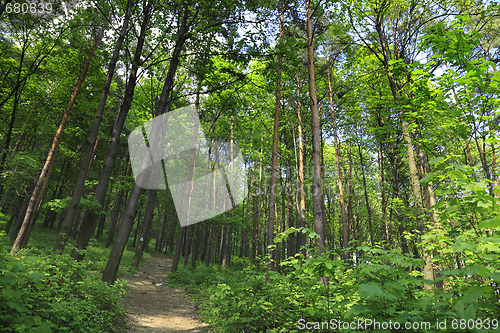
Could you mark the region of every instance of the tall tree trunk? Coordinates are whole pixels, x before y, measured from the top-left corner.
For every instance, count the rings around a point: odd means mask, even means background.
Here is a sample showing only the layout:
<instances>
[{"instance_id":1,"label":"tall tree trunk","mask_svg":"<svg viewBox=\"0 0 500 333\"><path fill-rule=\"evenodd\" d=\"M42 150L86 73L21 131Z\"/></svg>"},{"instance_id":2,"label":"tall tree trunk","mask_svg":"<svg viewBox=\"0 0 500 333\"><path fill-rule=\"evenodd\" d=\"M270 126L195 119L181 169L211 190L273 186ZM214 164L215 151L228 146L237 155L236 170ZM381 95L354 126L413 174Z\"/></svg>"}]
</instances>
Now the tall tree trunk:
<instances>
[{"instance_id":1,"label":"tall tree trunk","mask_svg":"<svg viewBox=\"0 0 500 333\"><path fill-rule=\"evenodd\" d=\"M189 226L189 224L186 228L185 238L184 241L183 248L184 264L185 268L187 266L191 248L191 243L193 236L193 227L195 226Z\"/></svg>"},{"instance_id":2,"label":"tall tree trunk","mask_svg":"<svg viewBox=\"0 0 500 333\"><path fill-rule=\"evenodd\" d=\"M175 253L171 268L171 272L176 272L178 267L178 263L180 259L181 252L183 247L183 241L182 243L184 233L186 232L187 227L184 227L180 226L178 230L176 245Z\"/></svg>"},{"instance_id":3,"label":"tall tree trunk","mask_svg":"<svg viewBox=\"0 0 500 333\"><path fill-rule=\"evenodd\" d=\"M112 196L111 192L110 194L109 192L103 208L103 212L101 212L98 227L97 226L96 238L98 238L102 237L106 221L107 216L105 212L109 212L109 207L111 200ZM82 221L82 228L83 226L83 219ZM85 217L85 212L84 215Z\"/></svg>"},{"instance_id":4,"label":"tall tree trunk","mask_svg":"<svg viewBox=\"0 0 500 333\"><path fill-rule=\"evenodd\" d=\"M221 266L224 268L226 267L230 260L231 244L232 229L232 225L229 223L225 226L225 230L224 235L225 235L223 243L222 258Z\"/></svg>"},{"instance_id":5,"label":"tall tree trunk","mask_svg":"<svg viewBox=\"0 0 500 333\"><path fill-rule=\"evenodd\" d=\"M33 185L27 190L28 195L24 200L24 202L22 208L19 213L19 214L16 215L15 221L13 225L13 229L11 234L10 237L10 241L12 242L15 240L22 223L24 217L30 201L31 193L34 187L34 185ZM9 231L8 229L7 232Z\"/></svg>"},{"instance_id":6,"label":"tall tree trunk","mask_svg":"<svg viewBox=\"0 0 500 333\"><path fill-rule=\"evenodd\" d=\"M367 209L368 217L368 221L370 237L371 246L373 247L374 246L373 225L372 227L371 209L369 203L368 195L366 185L365 168L363 160L363 156L361 148L361 146L358 142L358 148L360 160L361 167L362 171L363 187L364 192L365 202Z\"/></svg>"},{"instance_id":7,"label":"tall tree trunk","mask_svg":"<svg viewBox=\"0 0 500 333\"><path fill-rule=\"evenodd\" d=\"M333 91L331 83L331 79L330 68L327 69L328 87L329 91L330 105L332 116L332 124L333 130L334 142L336 165L336 170L340 204L341 211L342 231L343 229L342 238L344 251L343 252L343 259L348 261L349 253L344 249L347 249L349 245L349 234L348 219L345 202L343 181L342 178L341 163L342 165L340 147L338 136L338 131L336 122L336 118L333 95Z\"/></svg>"},{"instance_id":8,"label":"tall tree trunk","mask_svg":"<svg viewBox=\"0 0 500 333\"><path fill-rule=\"evenodd\" d=\"M212 223L210 223L209 230L208 229L207 243L205 253L205 263L208 268L209 265L211 260L211 256L212 240L213 228L214 228Z\"/></svg>"},{"instance_id":9,"label":"tall tree trunk","mask_svg":"<svg viewBox=\"0 0 500 333\"><path fill-rule=\"evenodd\" d=\"M385 240L387 244L390 244L390 222L387 216L387 202L385 190L385 183L383 166L382 151L382 144L377 142L378 152L379 178L379 182L381 199L381 206L382 216L384 223Z\"/></svg>"},{"instance_id":10,"label":"tall tree trunk","mask_svg":"<svg viewBox=\"0 0 500 333\"><path fill-rule=\"evenodd\" d=\"M110 220L110 224L108 234L107 240L105 246L107 248L113 243L115 232L117 222L122 204L124 194L124 190L123 189L119 189L114 201L113 210L111 214Z\"/></svg>"},{"instance_id":11,"label":"tall tree trunk","mask_svg":"<svg viewBox=\"0 0 500 333\"><path fill-rule=\"evenodd\" d=\"M198 223L195 228L193 247L193 252L191 266L192 270L195 270L196 268L196 262L198 258L199 249L200 243L201 231L200 224Z\"/></svg>"},{"instance_id":12,"label":"tall tree trunk","mask_svg":"<svg viewBox=\"0 0 500 333\"><path fill-rule=\"evenodd\" d=\"M140 236L139 237L139 241L132 262L132 266L138 267L143 254L144 250L148 245L146 242L148 239L148 235L151 228L154 214L155 203L156 197L156 190L149 190L148 195L144 220Z\"/></svg>"},{"instance_id":13,"label":"tall tree trunk","mask_svg":"<svg viewBox=\"0 0 500 333\"><path fill-rule=\"evenodd\" d=\"M312 116L312 143L313 149L312 153L313 163L313 182L312 186L314 230L320 236L317 240L317 244L320 255L325 251L325 232L323 223L324 215L322 199L323 197L323 184L321 176L321 148L320 123L316 89L314 55L314 50L311 0L306 0L306 16L307 38L307 48L308 80L311 112Z\"/></svg>"},{"instance_id":14,"label":"tall tree trunk","mask_svg":"<svg viewBox=\"0 0 500 333\"><path fill-rule=\"evenodd\" d=\"M103 275L102 280L109 284L113 283L116 279L117 274L122 255L125 248L132 229L140 195L142 191L141 188L134 183L126 206L122 217L122 221L119 229L108 260Z\"/></svg>"},{"instance_id":15,"label":"tall tree trunk","mask_svg":"<svg viewBox=\"0 0 500 333\"><path fill-rule=\"evenodd\" d=\"M305 200L304 177L304 156L303 139L302 118L301 111L300 88L300 82L298 74L296 77L297 91L297 103L298 125L298 144L299 148L298 157L298 164L299 186L299 225L302 229L306 227L306 213ZM306 234L302 231L299 235L299 240L297 243L297 253L301 247L306 245ZM305 255L305 249L302 250L303 255Z\"/></svg>"},{"instance_id":16,"label":"tall tree trunk","mask_svg":"<svg viewBox=\"0 0 500 333\"><path fill-rule=\"evenodd\" d=\"M255 218L255 224L254 249L253 248L254 253L253 257L254 261L258 256L262 254L262 248L261 244L262 244L261 232L262 210L262 177L263 171L262 167L263 151L263 130L261 133L261 144L259 158L259 171L257 191L257 197L255 203L256 207Z\"/></svg>"},{"instance_id":17,"label":"tall tree trunk","mask_svg":"<svg viewBox=\"0 0 500 333\"><path fill-rule=\"evenodd\" d=\"M39 176L36 182L20 229L10 251L12 253L16 252L28 239L32 221L37 212L36 208L44 194L44 182L48 180L57 152L62 135L71 111L80 92L83 83L86 78L92 59L104 34L105 29L101 29L87 58L79 75L72 93L69 102L63 115L59 126L47 156L46 160Z\"/></svg>"},{"instance_id":18,"label":"tall tree trunk","mask_svg":"<svg viewBox=\"0 0 500 333\"><path fill-rule=\"evenodd\" d=\"M271 175L269 201L269 211L267 227L267 247L273 245L274 237L274 222L275 214L276 194L277 172L278 147L279 141L279 118L280 114L281 92L282 57L281 50L279 50L278 57L277 73L275 95L275 105L274 120L273 135L272 156ZM284 30L283 31L284 24L284 12L285 5L283 0L282 3L282 9L280 23L280 42L284 42L282 41ZM271 259L269 263L269 268L273 267L272 259L274 255L274 251L271 251Z\"/></svg>"}]
</instances>

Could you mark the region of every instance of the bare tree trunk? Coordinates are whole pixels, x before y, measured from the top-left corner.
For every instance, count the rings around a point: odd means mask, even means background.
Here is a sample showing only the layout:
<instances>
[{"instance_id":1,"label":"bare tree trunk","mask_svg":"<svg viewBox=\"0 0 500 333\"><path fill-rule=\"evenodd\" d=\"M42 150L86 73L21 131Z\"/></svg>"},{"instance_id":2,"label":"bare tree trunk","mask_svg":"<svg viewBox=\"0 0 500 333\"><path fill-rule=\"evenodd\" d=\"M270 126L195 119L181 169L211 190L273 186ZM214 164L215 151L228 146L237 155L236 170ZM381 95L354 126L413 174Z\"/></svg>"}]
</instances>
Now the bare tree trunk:
<instances>
[{"instance_id":1,"label":"bare tree trunk","mask_svg":"<svg viewBox=\"0 0 500 333\"><path fill-rule=\"evenodd\" d=\"M366 186L365 167L363 161L363 156L361 148L361 146L358 142L358 149L360 158L360 162L362 171L363 187L365 200L366 208L367 206L368 219L370 238L371 246L373 247L374 246L373 225L372 227L371 209L369 203L368 195Z\"/></svg>"},{"instance_id":2,"label":"bare tree trunk","mask_svg":"<svg viewBox=\"0 0 500 333\"><path fill-rule=\"evenodd\" d=\"M195 236L193 244L193 253L192 258L191 267L194 271L196 268L196 262L198 258L199 249L200 243L201 231L200 224L198 223L195 228Z\"/></svg>"},{"instance_id":3,"label":"bare tree trunk","mask_svg":"<svg viewBox=\"0 0 500 333\"><path fill-rule=\"evenodd\" d=\"M108 234L107 240L105 246L106 248L110 246L113 242L117 221L119 217L120 207L121 209L124 194L123 189L119 189L114 201L113 210L111 214L110 220L110 224Z\"/></svg>"},{"instance_id":4,"label":"bare tree trunk","mask_svg":"<svg viewBox=\"0 0 500 333\"><path fill-rule=\"evenodd\" d=\"M140 195L142 191L141 188L134 183L133 187L130 194L129 199L125 208L120 226L112 249L103 274L102 280L110 284L115 282L121 258L131 232L135 216Z\"/></svg>"},{"instance_id":5,"label":"bare tree trunk","mask_svg":"<svg viewBox=\"0 0 500 333\"><path fill-rule=\"evenodd\" d=\"M205 253L205 263L207 267L209 266L211 259L212 237L213 229L213 225L211 222L208 230L207 243Z\"/></svg>"},{"instance_id":6,"label":"bare tree trunk","mask_svg":"<svg viewBox=\"0 0 500 333\"><path fill-rule=\"evenodd\" d=\"M0 160L0 174L2 174L4 170L5 163L9 150L10 143L12 138L13 131L16 118L17 110L19 104L20 92L22 85L21 80L21 76L23 67L24 59L26 55L27 49L29 45L26 40L25 40L21 49L19 61L19 66L17 74L16 81L14 96L14 100L10 120L8 124L8 129L5 137L4 144L3 152L2 156ZM2 184L0 184L0 194L2 194L3 188ZM2 82L2 86L5 81ZM7 78L6 74L5 79ZM10 67L9 70L10 73Z\"/></svg>"},{"instance_id":7,"label":"bare tree trunk","mask_svg":"<svg viewBox=\"0 0 500 333\"><path fill-rule=\"evenodd\" d=\"M185 268L187 266L190 253L191 239L192 241L193 233L193 227L195 227L191 225L190 227L189 224L186 228L185 237L183 246L184 264Z\"/></svg>"},{"instance_id":8,"label":"bare tree trunk","mask_svg":"<svg viewBox=\"0 0 500 333\"><path fill-rule=\"evenodd\" d=\"M143 254L144 250L149 245L146 243L148 240L148 235L151 228L154 214L155 203L156 197L156 190L149 190L148 193L145 216L140 236L139 240L131 266L138 267Z\"/></svg>"},{"instance_id":9,"label":"bare tree trunk","mask_svg":"<svg viewBox=\"0 0 500 333\"><path fill-rule=\"evenodd\" d=\"M382 150L381 143L378 143L378 153L379 175L379 181L381 200L381 204L382 216L384 223L385 239L387 244L390 244L390 227L389 222L387 215L387 201L385 193L385 188L384 186L385 182L383 169Z\"/></svg>"},{"instance_id":10,"label":"bare tree trunk","mask_svg":"<svg viewBox=\"0 0 500 333\"><path fill-rule=\"evenodd\" d=\"M297 103L298 125L298 144L299 148L298 161L299 188L299 225L302 229L306 227L306 213L305 200L304 177L304 155L303 140L302 117L301 112L300 89L300 84L299 77L297 74L296 78L297 88ZM297 253L303 245L304 247L306 243L306 234L302 231L299 235L299 240L297 243ZM301 251L305 256L305 248Z\"/></svg>"},{"instance_id":11,"label":"bare tree trunk","mask_svg":"<svg viewBox=\"0 0 500 333\"><path fill-rule=\"evenodd\" d=\"M311 0L306 0L306 16L307 38L308 81L310 100L310 105L312 116L312 143L313 149L312 153L313 161L313 182L312 186L313 204L313 215L315 232L319 235L317 242L319 253L322 254L325 250L325 232L323 222L324 216L322 199L323 197L323 184L321 176L321 148L320 125L319 114L316 90L315 70L314 59L314 50Z\"/></svg>"},{"instance_id":12,"label":"bare tree trunk","mask_svg":"<svg viewBox=\"0 0 500 333\"><path fill-rule=\"evenodd\" d=\"M342 239L344 243L342 243L344 250L343 255L343 260L348 260L349 254L345 249L347 249L349 245L349 234L348 219L345 202L343 181L342 179L341 162L342 164L341 157L340 146L338 136L333 96L333 91L331 81L330 69L328 67L327 71L328 85L330 101L330 105L332 116L332 121L334 141L335 154L336 162L336 170L340 204L343 235Z\"/></svg>"},{"instance_id":13,"label":"bare tree trunk","mask_svg":"<svg viewBox=\"0 0 500 333\"><path fill-rule=\"evenodd\" d=\"M230 261L231 241L232 232L232 228L230 223L229 223L225 226L225 230L224 235L225 235L223 243L223 247L222 254L223 252L221 265L225 268L229 262Z\"/></svg>"},{"instance_id":14,"label":"bare tree trunk","mask_svg":"<svg viewBox=\"0 0 500 333\"><path fill-rule=\"evenodd\" d=\"M180 259L181 252L183 247L183 241L182 243L183 236L186 231L187 228L181 226L178 230L176 246L175 253L171 268L171 272L176 272L178 267L178 263Z\"/></svg>"},{"instance_id":15,"label":"bare tree trunk","mask_svg":"<svg viewBox=\"0 0 500 333\"><path fill-rule=\"evenodd\" d=\"M254 261L258 256L262 254L261 239L261 232L262 210L262 174L263 172L262 167L263 145L263 130L261 133L261 144L259 158L259 173L257 191L257 197L255 201L256 209L254 206L255 212L254 210L255 226L254 244L253 255Z\"/></svg>"},{"instance_id":16,"label":"bare tree trunk","mask_svg":"<svg viewBox=\"0 0 500 333\"><path fill-rule=\"evenodd\" d=\"M273 245L274 237L274 222L276 198L277 168L279 136L279 118L280 114L281 92L282 57L281 54L278 54L277 77L276 81L274 122L273 135L272 157L271 176L269 200L269 211L267 227L267 247ZM283 39L284 13L284 2L282 2L282 10L280 22L280 38ZM269 263L269 268L273 267L272 259L274 256L274 250L271 253L271 259Z\"/></svg>"}]
</instances>

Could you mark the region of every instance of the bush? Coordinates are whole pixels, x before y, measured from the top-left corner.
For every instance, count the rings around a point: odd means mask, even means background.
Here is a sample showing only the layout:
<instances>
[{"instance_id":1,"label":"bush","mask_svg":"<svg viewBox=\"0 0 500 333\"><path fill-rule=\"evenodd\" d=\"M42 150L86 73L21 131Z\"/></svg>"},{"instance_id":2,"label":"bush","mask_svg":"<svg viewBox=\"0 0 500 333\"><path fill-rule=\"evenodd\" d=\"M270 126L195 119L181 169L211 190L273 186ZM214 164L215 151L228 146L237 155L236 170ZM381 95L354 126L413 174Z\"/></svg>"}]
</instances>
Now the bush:
<instances>
[{"instance_id":1,"label":"bush","mask_svg":"<svg viewBox=\"0 0 500 333\"><path fill-rule=\"evenodd\" d=\"M34 255L34 251L24 249L13 255L8 254L8 247L4 244L0 244L0 332L112 332L118 330L124 315L123 303L120 298L125 292L124 286L120 281L111 287L100 280L100 275L90 270L87 264L77 262L67 254L52 254L48 255L41 253Z\"/></svg>"}]
</instances>

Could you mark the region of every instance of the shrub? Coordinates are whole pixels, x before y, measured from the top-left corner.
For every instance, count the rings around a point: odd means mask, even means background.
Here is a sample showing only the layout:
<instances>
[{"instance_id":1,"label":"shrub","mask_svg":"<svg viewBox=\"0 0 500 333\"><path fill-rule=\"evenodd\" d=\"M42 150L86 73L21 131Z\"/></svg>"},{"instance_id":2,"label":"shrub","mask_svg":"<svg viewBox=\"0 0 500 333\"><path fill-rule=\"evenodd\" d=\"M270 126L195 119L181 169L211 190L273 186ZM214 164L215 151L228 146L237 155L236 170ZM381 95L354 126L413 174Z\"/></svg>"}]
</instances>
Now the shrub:
<instances>
[{"instance_id":1,"label":"shrub","mask_svg":"<svg viewBox=\"0 0 500 333\"><path fill-rule=\"evenodd\" d=\"M124 314L123 303L120 298L125 292L124 286L120 281L111 287L100 280L100 276L90 270L87 264L77 262L67 254L52 254L48 255L41 253L34 254L25 248L14 255L9 255L6 244L0 244L0 332L109 332L116 331L122 321Z\"/></svg>"}]
</instances>

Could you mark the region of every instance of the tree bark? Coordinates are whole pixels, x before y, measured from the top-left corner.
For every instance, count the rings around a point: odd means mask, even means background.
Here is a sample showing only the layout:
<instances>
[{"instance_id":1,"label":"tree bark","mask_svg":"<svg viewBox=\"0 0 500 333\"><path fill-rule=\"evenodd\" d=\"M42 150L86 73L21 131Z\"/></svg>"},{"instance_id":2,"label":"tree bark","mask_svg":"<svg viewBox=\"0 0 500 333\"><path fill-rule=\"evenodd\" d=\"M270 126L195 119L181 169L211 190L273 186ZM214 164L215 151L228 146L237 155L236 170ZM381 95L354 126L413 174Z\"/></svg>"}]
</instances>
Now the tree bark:
<instances>
[{"instance_id":1,"label":"tree bark","mask_svg":"<svg viewBox=\"0 0 500 333\"><path fill-rule=\"evenodd\" d=\"M183 247L183 241L182 243L184 233L186 232L186 227L185 227L180 226L178 230L176 246L175 253L171 268L171 272L176 272L178 267L178 265Z\"/></svg>"},{"instance_id":2,"label":"tree bark","mask_svg":"<svg viewBox=\"0 0 500 333\"><path fill-rule=\"evenodd\" d=\"M148 245L147 242L149 232L151 228L154 214L155 203L156 197L156 190L149 190L148 195L144 220L140 236L139 237L139 241L132 262L132 266L138 267L143 254L144 250Z\"/></svg>"},{"instance_id":3,"label":"tree bark","mask_svg":"<svg viewBox=\"0 0 500 333\"><path fill-rule=\"evenodd\" d=\"M338 185L340 206L341 210L342 231L342 244L344 249L343 253L343 257L344 261L347 261L349 257L349 253L345 250L349 247L349 233L348 218L346 210L344 191L342 176L341 166L342 162L341 157L340 146L338 136L334 103L333 96L333 91L331 83L331 79L330 68L327 69L328 87L329 91L330 105L332 117L332 122L334 141L337 181Z\"/></svg>"},{"instance_id":4,"label":"tree bark","mask_svg":"<svg viewBox=\"0 0 500 333\"><path fill-rule=\"evenodd\" d=\"M367 190L366 185L365 168L363 160L363 156L361 148L361 146L358 142L358 148L362 172L363 186L365 202L367 209L368 216L368 220L370 239L371 245L373 248L374 244L374 239L372 221L371 214L371 210L369 202Z\"/></svg>"},{"instance_id":5,"label":"tree bark","mask_svg":"<svg viewBox=\"0 0 500 333\"><path fill-rule=\"evenodd\" d=\"M297 91L297 103L298 125L298 145L299 149L298 160L299 187L299 225L302 229L306 227L306 213L305 200L304 177L304 154L303 139L302 118L301 111L300 88L300 82L298 74L296 77ZM297 243L297 253L300 249L300 248L306 245L306 235L303 231L299 235L299 240ZM305 257L305 249L303 249L302 252Z\"/></svg>"},{"instance_id":6,"label":"tree bark","mask_svg":"<svg viewBox=\"0 0 500 333\"><path fill-rule=\"evenodd\" d=\"M279 118L280 114L281 92L282 57L281 50L278 50L278 58L277 73L275 95L275 103L274 122L273 135L272 156L271 175L269 201L269 211L267 227L267 247L273 245L274 237L274 222L275 214L276 194L277 172L278 147L279 141ZM282 9L280 23L280 41L282 43L284 22L284 2L282 2ZM268 264L269 268L273 267L272 259L274 255L274 251L271 251L271 258Z\"/></svg>"},{"instance_id":7,"label":"tree bark","mask_svg":"<svg viewBox=\"0 0 500 333\"><path fill-rule=\"evenodd\" d=\"M310 106L312 117L312 143L313 149L312 153L313 163L313 182L312 186L314 230L319 236L317 243L319 254L325 253L325 232L323 222L324 216L322 199L323 197L323 183L321 177L321 145L320 126L319 113L316 90L314 55L314 50L311 0L306 0L306 16L307 38L307 55L308 77L308 81L310 101Z\"/></svg>"}]
</instances>

